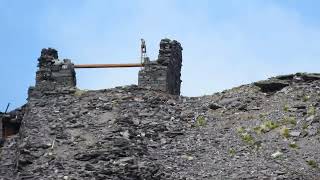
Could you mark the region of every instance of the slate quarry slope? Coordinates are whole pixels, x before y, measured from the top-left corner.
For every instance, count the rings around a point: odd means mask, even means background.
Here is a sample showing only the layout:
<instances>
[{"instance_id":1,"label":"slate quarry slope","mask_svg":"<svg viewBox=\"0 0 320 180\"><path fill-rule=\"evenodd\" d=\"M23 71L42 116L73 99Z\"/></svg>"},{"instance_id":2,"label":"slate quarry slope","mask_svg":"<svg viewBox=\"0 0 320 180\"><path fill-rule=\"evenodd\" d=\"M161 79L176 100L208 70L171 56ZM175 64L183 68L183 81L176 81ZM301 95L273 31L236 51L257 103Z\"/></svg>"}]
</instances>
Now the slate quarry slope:
<instances>
[{"instance_id":1,"label":"slate quarry slope","mask_svg":"<svg viewBox=\"0 0 320 180\"><path fill-rule=\"evenodd\" d=\"M319 113L320 103L320 76L316 74L294 74L296 75L280 76L272 79L238 87L208 96L196 97L185 97L169 95L164 93L143 89L136 86L129 86L97 91L77 91L64 95L52 94L39 99L29 99L19 134L6 141L1 153L0 178L5 179L137 179L266 179L317 179L320 175L319 162L320 164L320 117Z\"/></svg>"}]
</instances>

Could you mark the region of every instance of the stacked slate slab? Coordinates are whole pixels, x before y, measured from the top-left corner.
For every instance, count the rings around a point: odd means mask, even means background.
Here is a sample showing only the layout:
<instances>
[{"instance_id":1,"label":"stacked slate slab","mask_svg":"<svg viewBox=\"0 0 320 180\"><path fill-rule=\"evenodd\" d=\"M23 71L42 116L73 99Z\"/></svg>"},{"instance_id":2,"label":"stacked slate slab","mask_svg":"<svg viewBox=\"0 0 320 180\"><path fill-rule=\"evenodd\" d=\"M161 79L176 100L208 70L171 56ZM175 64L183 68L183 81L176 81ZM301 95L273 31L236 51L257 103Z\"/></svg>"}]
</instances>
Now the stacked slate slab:
<instances>
[{"instance_id":1,"label":"stacked slate slab","mask_svg":"<svg viewBox=\"0 0 320 180\"><path fill-rule=\"evenodd\" d=\"M180 95L181 79L182 55L182 51L183 49L178 41L174 40L166 39L162 39L160 43L160 48L158 58L156 61L149 61L148 58L145 62L145 65L143 69L139 71L138 85L145 88L155 90L159 90L171 94L176 95Z\"/></svg>"},{"instance_id":2,"label":"stacked slate slab","mask_svg":"<svg viewBox=\"0 0 320 180\"><path fill-rule=\"evenodd\" d=\"M36 85L29 88L29 97L40 97L44 94L53 93L59 93L70 90L75 88L76 84L76 78L75 73L74 66L71 61L72 60L66 59L62 60L62 61L58 59L58 53L55 49L49 48L47 49L42 49L41 55L38 59L38 69L36 73Z\"/></svg>"}]
</instances>

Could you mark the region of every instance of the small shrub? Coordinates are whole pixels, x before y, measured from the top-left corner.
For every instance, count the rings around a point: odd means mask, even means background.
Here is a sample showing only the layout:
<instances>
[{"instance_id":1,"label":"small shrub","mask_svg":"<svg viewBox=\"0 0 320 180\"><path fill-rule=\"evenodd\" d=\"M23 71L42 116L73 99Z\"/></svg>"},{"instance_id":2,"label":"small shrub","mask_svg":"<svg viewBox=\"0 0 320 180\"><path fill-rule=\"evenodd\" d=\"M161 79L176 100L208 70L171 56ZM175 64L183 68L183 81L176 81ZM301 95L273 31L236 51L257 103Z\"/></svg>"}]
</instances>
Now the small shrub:
<instances>
[{"instance_id":1,"label":"small shrub","mask_svg":"<svg viewBox=\"0 0 320 180\"><path fill-rule=\"evenodd\" d=\"M196 126L198 127L202 127L206 126L207 123L205 117L201 115L197 117L196 120Z\"/></svg>"},{"instance_id":2,"label":"small shrub","mask_svg":"<svg viewBox=\"0 0 320 180\"><path fill-rule=\"evenodd\" d=\"M318 168L318 165L316 161L314 160L307 160L307 164L311 167L314 168Z\"/></svg>"},{"instance_id":3,"label":"small shrub","mask_svg":"<svg viewBox=\"0 0 320 180\"><path fill-rule=\"evenodd\" d=\"M235 149L231 148L229 150L229 154L232 156L234 156L236 153Z\"/></svg>"},{"instance_id":4,"label":"small shrub","mask_svg":"<svg viewBox=\"0 0 320 180\"><path fill-rule=\"evenodd\" d=\"M252 129L258 134L265 133L270 131L271 130L275 129L276 128L280 126L276 123L272 121L267 121L265 122L259 126L258 126Z\"/></svg>"},{"instance_id":5,"label":"small shrub","mask_svg":"<svg viewBox=\"0 0 320 180\"><path fill-rule=\"evenodd\" d=\"M289 106L286 104L283 109L286 113L287 112L289 111Z\"/></svg>"},{"instance_id":6,"label":"small shrub","mask_svg":"<svg viewBox=\"0 0 320 180\"><path fill-rule=\"evenodd\" d=\"M316 114L316 110L315 107L311 106L310 106L307 111L307 115L310 116L315 115Z\"/></svg>"},{"instance_id":7,"label":"small shrub","mask_svg":"<svg viewBox=\"0 0 320 180\"><path fill-rule=\"evenodd\" d=\"M267 121L263 124L265 124L265 126L271 130L275 129L276 128L280 126L275 122L271 121Z\"/></svg>"},{"instance_id":8,"label":"small shrub","mask_svg":"<svg viewBox=\"0 0 320 180\"><path fill-rule=\"evenodd\" d=\"M307 102L310 98L310 96L306 95L304 95L302 99L303 99L303 102Z\"/></svg>"},{"instance_id":9,"label":"small shrub","mask_svg":"<svg viewBox=\"0 0 320 180\"><path fill-rule=\"evenodd\" d=\"M254 144L254 139L250 134L246 132L246 133L241 134L241 137L244 142L248 144L252 144L250 145Z\"/></svg>"},{"instance_id":10,"label":"small shrub","mask_svg":"<svg viewBox=\"0 0 320 180\"><path fill-rule=\"evenodd\" d=\"M308 128L308 124L306 123L304 123L302 127L304 130Z\"/></svg>"},{"instance_id":11,"label":"small shrub","mask_svg":"<svg viewBox=\"0 0 320 180\"><path fill-rule=\"evenodd\" d=\"M280 133L283 137L288 138L290 136L289 131L289 129L285 127L283 127L282 129L281 127Z\"/></svg>"},{"instance_id":12,"label":"small shrub","mask_svg":"<svg viewBox=\"0 0 320 180\"><path fill-rule=\"evenodd\" d=\"M290 143L289 146L290 148L294 148L294 149L298 148L298 145L294 142Z\"/></svg>"},{"instance_id":13,"label":"small shrub","mask_svg":"<svg viewBox=\"0 0 320 180\"><path fill-rule=\"evenodd\" d=\"M286 126L288 124L296 125L297 123L297 119L296 121L295 117L286 117L288 116L284 117L283 122Z\"/></svg>"},{"instance_id":14,"label":"small shrub","mask_svg":"<svg viewBox=\"0 0 320 180\"><path fill-rule=\"evenodd\" d=\"M261 126L256 126L258 127L254 127L253 129L257 134L261 134L263 132L263 128L262 130Z\"/></svg>"},{"instance_id":15,"label":"small shrub","mask_svg":"<svg viewBox=\"0 0 320 180\"><path fill-rule=\"evenodd\" d=\"M240 134L245 132L245 131L244 127L238 127L237 129L237 133L241 133Z\"/></svg>"},{"instance_id":16,"label":"small shrub","mask_svg":"<svg viewBox=\"0 0 320 180\"><path fill-rule=\"evenodd\" d=\"M76 91L74 93L75 96L79 97L85 94L87 91L85 90L76 89Z\"/></svg>"}]
</instances>

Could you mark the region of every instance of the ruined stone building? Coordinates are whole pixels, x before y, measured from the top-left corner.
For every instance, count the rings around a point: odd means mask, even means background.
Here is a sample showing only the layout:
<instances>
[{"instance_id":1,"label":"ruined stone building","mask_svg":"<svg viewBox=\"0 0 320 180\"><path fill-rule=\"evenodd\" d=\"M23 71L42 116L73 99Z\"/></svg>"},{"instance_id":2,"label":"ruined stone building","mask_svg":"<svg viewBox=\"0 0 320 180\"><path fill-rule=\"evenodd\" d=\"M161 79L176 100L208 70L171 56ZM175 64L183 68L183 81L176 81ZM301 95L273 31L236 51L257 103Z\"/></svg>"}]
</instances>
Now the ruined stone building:
<instances>
[{"instance_id":1,"label":"ruined stone building","mask_svg":"<svg viewBox=\"0 0 320 180\"><path fill-rule=\"evenodd\" d=\"M138 78L138 86L148 89L157 90L174 95L180 95L182 58L182 48L180 43L176 40L162 39L160 43L160 47L158 59L151 61L147 58L145 58L144 68L139 71ZM46 49L42 49L40 57L38 59L38 69L36 73L36 85L30 87L28 93L28 99L36 98L40 98L44 95L51 94L67 94L75 92L76 88L76 74L74 64L70 59L65 59L61 60L59 59L57 50L50 48ZM8 114L0 114L0 135L2 141L9 136L18 133L24 110L25 106Z\"/></svg>"}]
</instances>

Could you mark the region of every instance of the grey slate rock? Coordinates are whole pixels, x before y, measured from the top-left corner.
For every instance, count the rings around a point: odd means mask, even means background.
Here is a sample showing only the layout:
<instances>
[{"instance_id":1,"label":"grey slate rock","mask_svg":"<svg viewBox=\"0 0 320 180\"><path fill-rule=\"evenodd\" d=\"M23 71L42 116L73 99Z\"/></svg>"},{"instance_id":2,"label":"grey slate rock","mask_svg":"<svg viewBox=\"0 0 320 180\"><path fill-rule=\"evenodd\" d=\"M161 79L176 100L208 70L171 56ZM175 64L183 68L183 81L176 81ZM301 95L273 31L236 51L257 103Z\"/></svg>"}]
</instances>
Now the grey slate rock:
<instances>
[{"instance_id":1,"label":"grey slate rock","mask_svg":"<svg viewBox=\"0 0 320 180\"><path fill-rule=\"evenodd\" d=\"M277 80L265 80L267 81L263 81L255 82L254 85L259 87L260 88L262 92L269 93L273 93L279 91L285 87L290 85L289 84L289 83L283 81Z\"/></svg>"}]
</instances>

